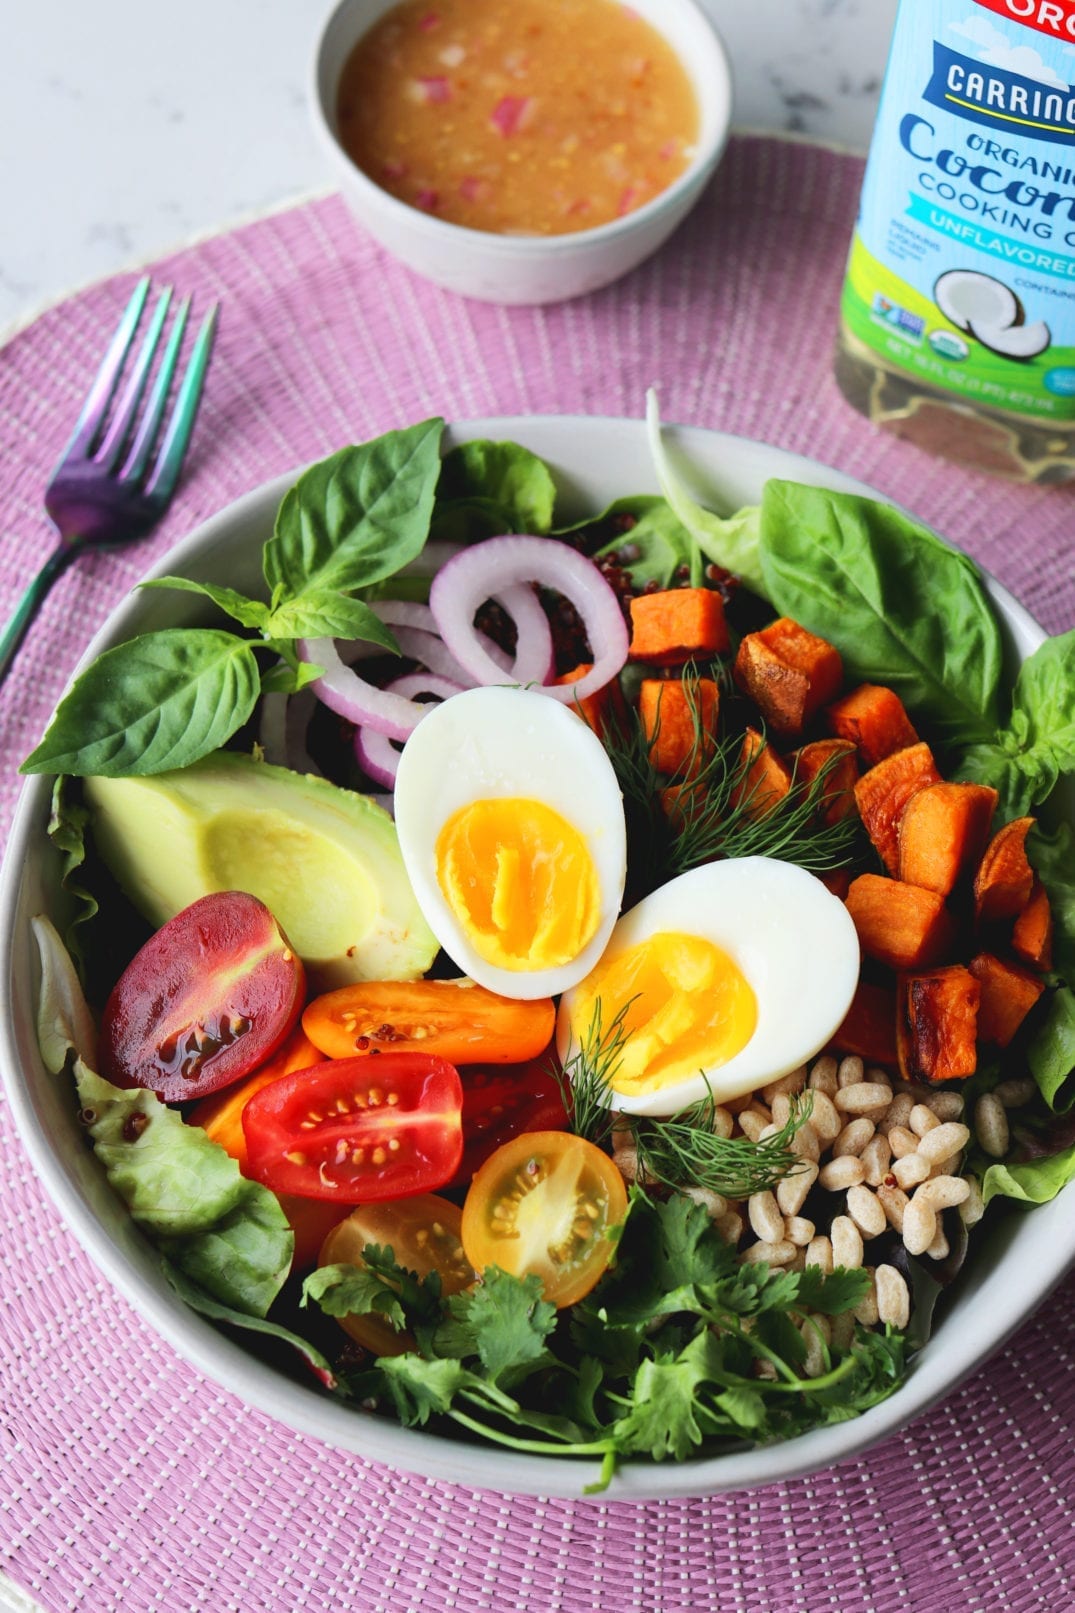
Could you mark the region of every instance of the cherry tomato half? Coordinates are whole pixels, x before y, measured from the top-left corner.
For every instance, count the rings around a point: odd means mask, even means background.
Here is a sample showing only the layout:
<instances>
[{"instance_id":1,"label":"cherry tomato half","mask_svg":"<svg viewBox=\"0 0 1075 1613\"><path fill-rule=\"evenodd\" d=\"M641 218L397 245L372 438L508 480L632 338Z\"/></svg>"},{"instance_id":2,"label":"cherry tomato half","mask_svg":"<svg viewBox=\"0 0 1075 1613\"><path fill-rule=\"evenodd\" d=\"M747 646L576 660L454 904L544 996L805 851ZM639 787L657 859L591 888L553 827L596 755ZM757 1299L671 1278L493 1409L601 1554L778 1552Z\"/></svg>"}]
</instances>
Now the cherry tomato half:
<instances>
[{"instance_id":1,"label":"cherry tomato half","mask_svg":"<svg viewBox=\"0 0 1075 1613\"><path fill-rule=\"evenodd\" d=\"M518 1066L472 1066L460 1070L463 1092L462 1110L463 1158L451 1186L468 1186L478 1170L496 1149L523 1132L564 1130L568 1121L559 1085L547 1065L540 1059Z\"/></svg>"},{"instance_id":2,"label":"cherry tomato half","mask_svg":"<svg viewBox=\"0 0 1075 1613\"><path fill-rule=\"evenodd\" d=\"M418 1051L438 1055L453 1062L517 1063L539 1055L550 1043L555 1021L555 1008L551 997L524 1002L497 995L468 980L355 983L315 998L304 1011L302 1028L326 1057L345 1058L371 1051Z\"/></svg>"},{"instance_id":3,"label":"cherry tomato half","mask_svg":"<svg viewBox=\"0 0 1075 1613\"><path fill-rule=\"evenodd\" d=\"M591 1290L610 1263L615 1246L609 1233L626 1216L627 1198L623 1180L610 1158L588 1141L568 1132L523 1133L497 1150L478 1171L467 1194L462 1214L462 1241L468 1259L479 1272L494 1264L518 1277L536 1273L543 1281L546 1300L561 1308L573 1304Z\"/></svg>"},{"instance_id":4,"label":"cherry tomato half","mask_svg":"<svg viewBox=\"0 0 1075 1613\"><path fill-rule=\"evenodd\" d=\"M434 1271L439 1274L443 1296L459 1292L477 1282L477 1274L466 1258L460 1236L461 1210L450 1201L430 1193L403 1200L360 1206L330 1232L321 1249L318 1266L341 1264L363 1267L362 1251L369 1244L391 1247L397 1263L422 1278ZM337 1319L348 1335L376 1355L397 1355L418 1347L409 1332L396 1330L385 1317L370 1315L345 1315Z\"/></svg>"},{"instance_id":5,"label":"cherry tomato half","mask_svg":"<svg viewBox=\"0 0 1075 1613\"><path fill-rule=\"evenodd\" d=\"M410 1196L444 1186L457 1171L462 1151L461 1109L462 1089L456 1068L443 1059L423 1054L403 1053L329 1061L286 1076L255 1093L243 1111L242 1122L247 1145L249 1174L277 1192L352 1204Z\"/></svg>"},{"instance_id":6,"label":"cherry tomato half","mask_svg":"<svg viewBox=\"0 0 1075 1613\"><path fill-rule=\"evenodd\" d=\"M113 989L102 1016L99 1051L100 1072L118 1087L147 1087L167 1102L198 1098L241 1079L264 1063L289 1034L301 1012L305 986L304 968L268 908L246 892L230 891L208 894L172 917L138 952Z\"/></svg>"}]
</instances>

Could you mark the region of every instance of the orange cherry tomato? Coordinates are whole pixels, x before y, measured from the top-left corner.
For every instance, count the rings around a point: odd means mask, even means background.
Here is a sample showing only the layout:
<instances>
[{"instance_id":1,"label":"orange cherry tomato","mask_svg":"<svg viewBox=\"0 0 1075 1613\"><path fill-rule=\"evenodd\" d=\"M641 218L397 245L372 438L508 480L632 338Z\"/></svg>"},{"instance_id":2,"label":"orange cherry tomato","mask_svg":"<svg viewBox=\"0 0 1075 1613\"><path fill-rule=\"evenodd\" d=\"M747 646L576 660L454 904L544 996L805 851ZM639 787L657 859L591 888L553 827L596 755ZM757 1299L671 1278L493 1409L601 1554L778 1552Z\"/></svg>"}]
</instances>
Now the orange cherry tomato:
<instances>
[{"instance_id":1,"label":"orange cherry tomato","mask_svg":"<svg viewBox=\"0 0 1075 1613\"><path fill-rule=\"evenodd\" d=\"M370 1052L419 1052L435 1055L454 1063L521 1063L543 1052L552 1038L556 1010L551 998L521 1001L500 996L467 979L401 982L360 982L322 995L308 1004L302 1018L304 1032L325 1057L340 1059Z\"/></svg>"},{"instance_id":2,"label":"orange cherry tomato","mask_svg":"<svg viewBox=\"0 0 1075 1613\"><path fill-rule=\"evenodd\" d=\"M460 1236L461 1210L450 1201L430 1193L403 1200L359 1206L330 1232L321 1249L318 1267L341 1264L363 1267L362 1251L370 1244L390 1247L398 1264L423 1278L435 1270L440 1277L442 1295L458 1293L477 1281L477 1274L466 1258ZM384 1316L370 1315L345 1315L337 1319L348 1335L376 1355L397 1355L416 1348L416 1342L407 1331L397 1331Z\"/></svg>"},{"instance_id":3,"label":"orange cherry tomato","mask_svg":"<svg viewBox=\"0 0 1075 1613\"><path fill-rule=\"evenodd\" d=\"M612 1160L593 1144L571 1133L550 1131L521 1134L499 1148L478 1171L464 1201L461 1236L467 1258L479 1272L494 1264L517 1277L534 1273L542 1278L546 1300L561 1308L575 1303L592 1289L611 1261L615 1246L610 1232L626 1217L627 1199L625 1184Z\"/></svg>"},{"instance_id":4,"label":"orange cherry tomato","mask_svg":"<svg viewBox=\"0 0 1075 1613\"><path fill-rule=\"evenodd\" d=\"M247 1147L241 1121L242 1112L248 1100L260 1089L285 1075L311 1067L321 1061L320 1053L298 1027L272 1058L242 1082L212 1095L196 1104L187 1117L191 1124L198 1125L236 1160L242 1173L247 1176ZM346 1212L346 1207L333 1202L303 1198L287 1194L277 1194L280 1204L294 1234L295 1242L292 1270L304 1270L314 1265L324 1238Z\"/></svg>"}]
</instances>

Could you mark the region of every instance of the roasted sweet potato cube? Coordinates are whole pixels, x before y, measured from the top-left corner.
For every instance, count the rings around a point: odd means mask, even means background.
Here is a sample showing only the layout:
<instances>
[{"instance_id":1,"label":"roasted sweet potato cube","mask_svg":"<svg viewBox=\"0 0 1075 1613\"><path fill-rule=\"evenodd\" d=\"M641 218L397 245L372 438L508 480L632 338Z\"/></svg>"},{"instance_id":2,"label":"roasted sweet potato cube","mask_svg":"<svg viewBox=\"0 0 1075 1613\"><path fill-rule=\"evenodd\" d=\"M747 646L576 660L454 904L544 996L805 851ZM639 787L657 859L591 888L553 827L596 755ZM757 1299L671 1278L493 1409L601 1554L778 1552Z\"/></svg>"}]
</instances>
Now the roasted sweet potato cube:
<instances>
[{"instance_id":1,"label":"roasted sweet potato cube","mask_svg":"<svg viewBox=\"0 0 1075 1613\"><path fill-rule=\"evenodd\" d=\"M896 1035L896 999L894 990L865 981L860 981L845 1019L833 1036L831 1045L839 1052L858 1055L869 1063L893 1066L897 1060Z\"/></svg>"},{"instance_id":2,"label":"roasted sweet potato cube","mask_svg":"<svg viewBox=\"0 0 1075 1613\"><path fill-rule=\"evenodd\" d=\"M756 730L748 727L744 734L740 755L740 764L745 770L739 783L731 794L731 804L742 808L746 815L755 819L763 817L785 797L790 789L791 775L787 764Z\"/></svg>"},{"instance_id":3,"label":"roasted sweet potato cube","mask_svg":"<svg viewBox=\"0 0 1075 1613\"><path fill-rule=\"evenodd\" d=\"M796 782L808 787L824 772L821 794L823 803L820 816L825 824L833 824L858 812L853 791L859 775L855 748L850 742L840 739L828 739L813 742L798 749L791 758Z\"/></svg>"},{"instance_id":4,"label":"roasted sweet potato cube","mask_svg":"<svg viewBox=\"0 0 1075 1613\"><path fill-rule=\"evenodd\" d=\"M863 684L828 707L826 718L832 733L856 745L863 767L870 768L896 751L916 745L918 736L898 695L887 687Z\"/></svg>"},{"instance_id":5,"label":"roasted sweet potato cube","mask_svg":"<svg viewBox=\"0 0 1075 1613\"><path fill-rule=\"evenodd\" d=\"M639 688L638 709L654 765L659 772L685 779L695 777L715 752L719 703L719 687L713 679L699 678L687 684L678 679L644 679Z\"/></svg>"},{"instance_id":6,"label":"roasted sweet potato cube","mask_svg":"<svg viewBox=\"0 0 1075 1613\"><path fill-rule=\"evenodd\" d=\"M980 985L980 1002L978 1022L978 1036L981 1041L1007 1048L1026 1016L1035 1005L1045 989L1044 982L1022 966L1002 959L988 952L981 952L970 961L969 968Z\"/></svg>"},{"instance_id":7,"label":"roasted sweet potato cube","mask_svg":"<svg viewBox=\"0 0 1075 1613\"><path fill-rule=\"evenodd\" d=\"M626 705L618 678L614 678L594 693L569 702L570 709L576 711L598 736L603 738L607 733L622 730L626 722ZM556 678L555 682L561 686L579 682L592 668L592 663L582 663L571 671Z\"/></svg>"},{"instance_id":8,"label":"roasted sweet potato cube","mask_svg":"<svg viewBox=\"0 0 1075 1613\"><path fill-rule=\"evenodd\" d=\"M985 924L1018 916L1029 902L1035 877L1025 851L1026 836L1035 821L1030 816L1009 821L993 836L982 858L974 880L974 907L976 921Z\"/></svg>"},{"instance_id":9,"label":"roasted sweet potato cube","mask_svg":"<svg viewBox=\"0 0 1075 1613\"><path fill-rule=\"evenodd\" d=\"M734 679L757 706L768 728L779 734L798 735L817 711L836 696L842 679L842 661L836 648L787 618L781 618L762 630L743 637L734 664Z\"/></svg>"},{"instance_id":10,"label":"roasted sweet potato cube","mask_svg":"<svg viewBox=\"0 0 1075 1613\"><path fill-rule=\"evenodd\" d=\"M1040 880L1035 879L1028 902L1016 919L1011 936L1012 949L1021 960L1037 971L1046 972L1052 968L1052 916L1048 895Z\"/></svg>"},{"instance_id":11,"label":"roasted sweet potato cube","mask_svg":"<svg viewBox=\"0 0 1075 1613\"><path fill-rule=\"evenodd\" d=\"M897 971L931 967L948 953L954 936L954 924L942 897L936 893L879 875L862 874L852 882L846 900L846 905L855 925L862 951L868 956Z\"/></svg>"},{"instance_id":12,"label":"roasted sweet potato cube","mask_svg":"<svg viewBox=\"0 0 1075 1613\"><path fill-rule=\"evenodd\" d=\"M999 797L995 788L974 783L942 782L918 790L906 804L898 828L899 879L946 895L950 894L963 874L977 865L988 836L990 823Z\"/></svg>"},{"instance_id":13,"label":"roasted sweet potato cube","mask_svg":"<svg viewBox=\"0 0 1075 1613\"><path fill-rule=\"evenodd\" d=\"M854 787L855 798L863 823L885 866L894 877L899 876L899 826L906 804L920 789L942 782L929 747L920 742L887 757L864 773Z\"/></svg>"},{"instance_id":14,"label":"roasted sweet potato cube","mask_svg":"<svg viewBox=\"0 0 1075 1613\"><path fill-rule=\"evenodd\" d=\"M681 665L692 659L726 652L730 647L722 596L716 591L703 587L664 590L630 599L632 630L630 656L633 660L661 666Z\"/></svg>"},{"instance_id":15,"label":"roasted sweet potato cube","mask_svg":"<svg viewBox=\"0 0 1075 1613\"><path fill-rule=\"evenodd\" d=\"M934 1083L965 1078L974 1074L977 1066L977 1025L980 994L979 983L966 967L956 963L927 972L902 975L897 986L897 1043L900 1073L906 1081Z\"/></svg>"}]
</instances>

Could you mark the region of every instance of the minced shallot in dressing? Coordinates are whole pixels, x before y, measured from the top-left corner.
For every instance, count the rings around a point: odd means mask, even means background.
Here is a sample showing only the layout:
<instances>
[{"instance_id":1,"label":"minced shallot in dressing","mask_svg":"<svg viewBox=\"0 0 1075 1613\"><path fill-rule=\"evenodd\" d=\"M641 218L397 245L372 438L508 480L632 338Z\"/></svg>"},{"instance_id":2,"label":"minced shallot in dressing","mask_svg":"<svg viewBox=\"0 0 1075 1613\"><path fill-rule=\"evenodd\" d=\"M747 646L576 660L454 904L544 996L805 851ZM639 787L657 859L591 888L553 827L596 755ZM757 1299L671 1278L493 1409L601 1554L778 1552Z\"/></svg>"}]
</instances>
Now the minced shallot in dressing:
<instances>
[{"instance_id":1,"label":"minced shallot in dressing","mask_svg":"<svg viewBox=\"0 0 1075 1613\"><path fill-rule=\"evenodd\" d=\"M672 48L650 24L616 0L402 0L358 42L342 73L338 96L339 134L346 151L369 177L399 199L462 226L491 232L546 235L585 230L632 212L668 187L689 164L699 126L699 108L687 72Z\"/></svg>"}]
</instances>

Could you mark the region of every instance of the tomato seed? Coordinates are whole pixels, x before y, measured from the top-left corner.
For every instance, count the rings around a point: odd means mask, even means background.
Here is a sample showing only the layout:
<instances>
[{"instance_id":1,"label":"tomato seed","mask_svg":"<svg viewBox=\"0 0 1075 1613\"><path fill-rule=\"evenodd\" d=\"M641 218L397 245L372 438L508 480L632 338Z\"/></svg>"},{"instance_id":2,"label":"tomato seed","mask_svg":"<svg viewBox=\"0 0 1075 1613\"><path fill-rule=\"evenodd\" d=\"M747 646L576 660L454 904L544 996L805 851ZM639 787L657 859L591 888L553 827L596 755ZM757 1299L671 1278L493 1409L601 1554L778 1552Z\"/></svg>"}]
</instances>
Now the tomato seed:
<instances>
[{"instance_id":1,"label":"tomato seed","mask_svg":"<svg viewBox=\"0 0 1075 1613\"><path fill-rule=\"evenodd\" d=\"M370 1107L376 1107L383 1103L384 1099L384 1095L381 1089L375 1088L371 1088L368 1093L368 1102Z\"/></svg>"},{"instance_id":2,"label":"tomato seed","mask_svg":"<svg viewBox=\"0 0 1075 1613\"><path fill-rule=\"evenodd\" d=\"M399 1102L399 1094L395 1092L390 1092L387 1096L385 1100L388 1106L396 1106Z\"/></svg>"},{"instance_id":3,"label":"tomato seed","mask_svg":"<svg viewBox=\"0 0 1075 1613\"><path fill-rule=\"evenodd\" d=\"M365 1150L362 1148L355 1148L352 1153L351 1157L352 1161L355 1165L360 1165L364 1163L365 1159Z\"/></svg>"},{"instance_id":4,"label":"tomato seed","mask_svg":"<svg viewBox=\"0 0 1075 1613\"><path fill-rule=\"evenodd\" d=\"M366 1052L371 1047L370 1038L364 1034L355 1039L355 1047L358 1052Z\"/></svg>"},{"instance_id":5,"label":"tomato seed","mask_svg":"<svg viewBox=\"0 0 1075 1613\"><path fill-rule=\"evenodd\" d=\"M305 1153L298 1151L291 1151L285 1156L288 1161L297 1165L302 1165L306 1163L306 1157Z\"/></svg>"},{"instance_id":6,"label":"tomato seed","mask_svg":"<svg viewBox=\"0 0 1075 1613\"><path fill-rule=\"evenodd\" d=\"M372 1161L374 1165L379 1166L385 1163L387 1156L386 1150L383 1147L379 1146L374 1149L372 1156Z\"/></svg>"},{"instance_id":7,"label":"tomato seed","mask_svg":"<svg viewBox=\"0 0 1075 1613\"><path fill-rule=\"evenodd\" d=\"M395 1152L399 1150L401 1146L400 1142L398 1138L391 1138L388 1143L388 1148L390 1152Z\"/></svg>"}]
</instances>

